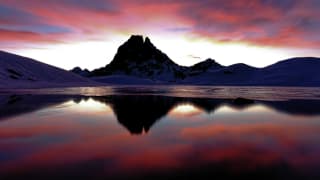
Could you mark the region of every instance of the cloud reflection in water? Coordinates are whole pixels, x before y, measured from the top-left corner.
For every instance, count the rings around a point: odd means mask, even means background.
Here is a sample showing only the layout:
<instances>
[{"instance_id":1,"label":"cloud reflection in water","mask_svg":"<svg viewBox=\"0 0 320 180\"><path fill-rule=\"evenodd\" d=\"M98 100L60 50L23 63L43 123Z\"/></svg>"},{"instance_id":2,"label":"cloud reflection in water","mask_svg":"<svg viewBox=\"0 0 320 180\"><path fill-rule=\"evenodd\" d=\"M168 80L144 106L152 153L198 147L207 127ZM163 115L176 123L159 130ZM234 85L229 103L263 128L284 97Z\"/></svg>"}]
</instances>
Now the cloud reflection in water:
<instances>
[{"instance_id":1,"label":"cloud reflection in water","mask_svg":"<svg viewBox=\"0 0 320 180\"><path fill-rule=\"evenodd\" d=\"M92 177L145 177L146 175L164 177L174 177L178 176L197 178L202 175L208 175L213 177L238 176L249 177L262 176L269 178L280 177L299 177L304 176L312 178L319 177L317 169L320 165L319 153L320 111L313 110L307 106L313 106L320 102L314 101L300 101L268 102L262 101L247 107L238 107L229 100L217 99L189 98L154 96L108 96L92 97L66 96L46 96L42 95L30 97L21 95L18 101L8 104L4 101L10 100L10 96L2 98L0 122L0 174L9 177L16 177L34 175L38 177L67 177L71 176ZM23 107L28 104L32 104L34 108L28 110L18 107ZM306 111L297 108L301 103L305 107Z\"/></svg>"}]
</instances>

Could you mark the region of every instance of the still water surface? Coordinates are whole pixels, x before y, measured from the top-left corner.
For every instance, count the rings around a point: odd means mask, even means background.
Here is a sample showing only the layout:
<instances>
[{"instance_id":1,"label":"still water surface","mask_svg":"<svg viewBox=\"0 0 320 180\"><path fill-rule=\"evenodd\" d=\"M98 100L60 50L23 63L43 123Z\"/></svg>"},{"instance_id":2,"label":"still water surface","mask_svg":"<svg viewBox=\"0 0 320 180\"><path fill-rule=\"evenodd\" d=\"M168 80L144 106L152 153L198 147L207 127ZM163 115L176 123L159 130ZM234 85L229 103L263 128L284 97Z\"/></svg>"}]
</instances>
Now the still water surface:
<instances>
[{"instance_id":1,"label":"still water surface","mask_svg":"<svg viewBox=\"0 0 320 180\"><path fill-rule=\"evenodd\" d=\"M28 178L30 177L47 179L76 178L81 179L138 178L191 178L196 179L206 177L230 178L241 177L256 179L320 179L320 111L319 88L299 88L295 90L291 88L260 88L260 90L247 88L237 88L219 87L225 90L206 87L205 93L201 86L198 90L200 95L196 97L197 87L176 87L175 91L161 87L118 87L103 89L103 88L32 90L17 91L13 93L2 92L0 98L0 179ZM236 103L231 99L238 95L248 98L257 97L254 103Z\"/></svg>"}]
</instances>

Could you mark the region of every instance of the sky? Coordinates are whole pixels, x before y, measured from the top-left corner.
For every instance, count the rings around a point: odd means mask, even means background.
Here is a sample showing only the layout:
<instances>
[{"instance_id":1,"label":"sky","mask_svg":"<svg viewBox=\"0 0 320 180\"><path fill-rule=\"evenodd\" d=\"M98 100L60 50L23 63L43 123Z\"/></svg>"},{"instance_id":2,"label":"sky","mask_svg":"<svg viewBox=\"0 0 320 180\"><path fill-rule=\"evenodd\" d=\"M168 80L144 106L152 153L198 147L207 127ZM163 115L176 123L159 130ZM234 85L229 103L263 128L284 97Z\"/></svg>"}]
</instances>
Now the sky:
<instances>
[{"instance_id":1,"label":"sky","mask_svg":"<svg viewBox=\"0 0 320 180\"><path fill-rule=\"evenodd\" d=\"M148 36L156 47L167 54L172 60L181 65L189 66L206 59L211 58L224 65L230 65L236 63L244 63L258 67L263 67L284 59L294 57L311 56L320 57L320 0L314 0L165 0L32 0L0 0L0 49L6 51L33 58L46 63L66 69L70 69L76 66L84 68L93 69L104 66L112 60L119 46L123 43L133 34Z\"/></svg>"}]
</instances>

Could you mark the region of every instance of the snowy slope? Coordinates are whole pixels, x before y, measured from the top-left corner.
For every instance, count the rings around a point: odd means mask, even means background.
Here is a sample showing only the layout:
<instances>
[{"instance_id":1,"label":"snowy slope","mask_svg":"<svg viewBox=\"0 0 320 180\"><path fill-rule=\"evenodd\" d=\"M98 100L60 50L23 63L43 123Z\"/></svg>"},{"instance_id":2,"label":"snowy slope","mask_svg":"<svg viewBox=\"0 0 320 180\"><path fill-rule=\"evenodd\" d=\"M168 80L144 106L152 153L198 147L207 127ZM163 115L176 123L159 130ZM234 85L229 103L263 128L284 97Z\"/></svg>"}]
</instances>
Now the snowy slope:
<instances>
[{"instance_id":1,"label":"snowy slope","mask_svg":"<svg viewBox=\"0 0 320 180\"><path fill-rule=\"evenodd\" d=\"M306 86L320 86L320 58L305 57L303 58L294 58L282 61L279 62L264 68L259 72L259 76L257 79L257 84L272 85L295 86L293 85Z\"/></svg>"},{"instance_id":2,"label":"snowy slope","mask_svg":"<svg viewBox=\"0 0 320 180\"><path fill-rule=\"evenodd\" d=\"M235 64L230 66L208 71L203 73L196 76L188 77L182 81L180 83L187 84L210 85L240 85L247 84L253 80L251 79L258 75L257 74L258 69L248 66L244 64Z\"/></svg>"},{"instance_id":3,"label":"snowy slope","mask_svg":"<svg viewBox=\"0 0 320 180\"><path fill-rule=\"evenodd\" d=\"M158 84L162 84L165 82L158 81L154 81L150 79L140 78L135 76L121 75L112 75L110 76L102 76L91 78L94 80L98 82L110 84L125 85L149 85Z\"/></svg>"},{"instance_id":4,"label":"snowy slope","mask_svg":"<svg viewBox=\"0 0 320 180\"><path fill-rule=\"evenodd\" d=\"M79 86L92 85L96 83L88 79L81 77L77 75L50 65L42 63L32 59L24 57L1 51L0 52L0 88L23 88L46 87L54 87L75 86Z\"/></svg>"},{"instance_id":5,"label":"snowy slope","mask_svg":"<svg viewBox=\"0 0 320 180\"><path fill-rule=\"evenodd\" d=\"M296 58L285 60L263 68L256 68L243 64L237 64L226 67L219 69L203 73L196 76L186 78L179 83L184 84L211 85L233 85L266 86L320 86L320 58L306 58Z\"/></svg>"}]
</instances>

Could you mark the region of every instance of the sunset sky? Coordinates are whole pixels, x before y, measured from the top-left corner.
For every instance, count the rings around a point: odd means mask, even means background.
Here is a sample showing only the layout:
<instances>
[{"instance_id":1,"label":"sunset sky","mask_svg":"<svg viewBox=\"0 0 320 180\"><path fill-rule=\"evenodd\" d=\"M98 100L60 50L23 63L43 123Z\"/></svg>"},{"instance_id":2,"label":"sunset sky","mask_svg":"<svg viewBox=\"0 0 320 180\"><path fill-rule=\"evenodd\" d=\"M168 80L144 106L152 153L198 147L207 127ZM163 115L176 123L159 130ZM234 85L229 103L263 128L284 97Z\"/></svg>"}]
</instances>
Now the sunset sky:
<instances>
[{"instance_id":1,"label":"sunset sky","mask_svg":"<svg viewBox=\"0 0 320 180\"><path fill-rule=\"evenodd\" d=\"M181 65L191 65L210 57L224 65L228 65L241 62L258 67L262 67L283 59L299 56L320 56L320 0L314 0L123 0L119 1L113 0L0 0L0 49L36 59L40 61L66 69L70 69L77 66L91 70L105 65L111 61L119 45L128 39L131 34L140 34L149 37L155 46L167 54L172 60Z\"/></svg>"}]
</instances>

